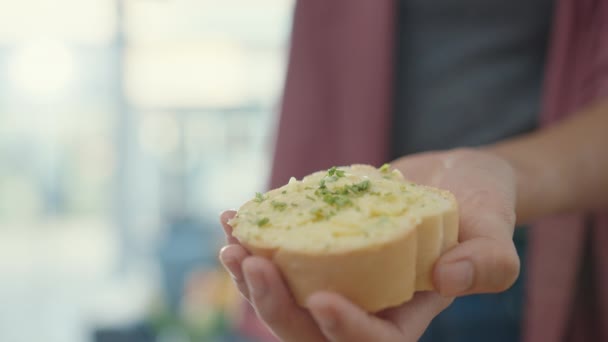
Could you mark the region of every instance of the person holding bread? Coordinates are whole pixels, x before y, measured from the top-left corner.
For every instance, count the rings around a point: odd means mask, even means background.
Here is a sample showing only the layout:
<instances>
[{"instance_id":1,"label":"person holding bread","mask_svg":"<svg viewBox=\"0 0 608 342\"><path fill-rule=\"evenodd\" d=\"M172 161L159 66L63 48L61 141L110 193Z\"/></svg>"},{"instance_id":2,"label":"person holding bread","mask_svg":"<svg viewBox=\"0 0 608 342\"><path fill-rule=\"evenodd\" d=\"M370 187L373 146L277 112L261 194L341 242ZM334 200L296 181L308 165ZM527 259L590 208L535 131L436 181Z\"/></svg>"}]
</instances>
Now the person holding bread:
<instances>
[{"instance_id":1,"label":"person holding bread","mask_svg":"<svg viewBox=\"0 0 608 342\"><path fill-rule=\"evenodd\" d=\"M261 341L608 341L608 2L599 0L541 0L533 2L464 0L455 2L378 0L296 1L289 63L277 139L270 192L256 196L237 211L227 211L220 216L229 241L219 256L248 303L240 330ZM302 247L300 240L308 241L306 253L286 253ZM340 226L356 226L356 234L340 230ZM276 247L258 249L257 240ZM269 234L279 226L286 231L279 235ZM297 218L305 207L304 221Z\"/></svg>"}]
</instances>

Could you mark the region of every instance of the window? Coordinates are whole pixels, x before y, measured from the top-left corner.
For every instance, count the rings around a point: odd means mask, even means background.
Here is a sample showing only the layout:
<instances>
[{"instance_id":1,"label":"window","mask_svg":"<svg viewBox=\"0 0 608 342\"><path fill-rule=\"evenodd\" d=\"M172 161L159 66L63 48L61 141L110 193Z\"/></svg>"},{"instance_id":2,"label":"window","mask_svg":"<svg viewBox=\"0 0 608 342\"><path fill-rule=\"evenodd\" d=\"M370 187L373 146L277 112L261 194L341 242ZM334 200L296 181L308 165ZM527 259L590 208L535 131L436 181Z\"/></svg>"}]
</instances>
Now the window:
<instances>
[{"instance_id":1,"label":"window","mask_svg":"<svg viewBox=\"0 0 608 342\"><path fill-rule=\"evenodd\" d=\"M161 297L170 305L179 305L190 270L214 271L221 232L216 217L219 210L237 206L267 185L275 110L283 80L287 44L293 0L169 0L36 0L0 1L0 207L0 274L5 280L0 285L0 340L87 341L96 327L119 326L147 319L152 298Z\"/></svg>"}]
</instances>

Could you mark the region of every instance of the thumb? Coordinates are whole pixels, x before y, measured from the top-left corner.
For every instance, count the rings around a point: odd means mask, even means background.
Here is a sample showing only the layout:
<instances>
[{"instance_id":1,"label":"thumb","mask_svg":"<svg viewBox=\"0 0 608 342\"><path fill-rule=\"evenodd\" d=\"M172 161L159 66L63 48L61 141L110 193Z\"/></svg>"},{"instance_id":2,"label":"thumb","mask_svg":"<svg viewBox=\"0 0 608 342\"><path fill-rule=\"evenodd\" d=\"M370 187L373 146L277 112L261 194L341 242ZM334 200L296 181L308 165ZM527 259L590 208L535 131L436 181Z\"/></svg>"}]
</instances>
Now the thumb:
<instances>
[{"instance_id":1,"label":"thumb","mask_svg":"<svg viewBox=\"0 0 608 342\"><path fill-rule=\"evenodd\" d=\"M307 305L313 317L328 340L334 342L380 341L399 341L403 339L399 331L395 325L388 322L366 312L349 301L345 298L337 294L326 292L317 292L309 297L307 301Z\"/></svg>"},{"instance_id":2,"label":"thumb","mask_svg":"<svg viewBox=\"0 0 608 342\"><path fill-rule=\"evenodd\" d=\"M437 262L434 269L434 282L438 292L444 296L458 296L476 293L491 293L504 291L511 287L519 275L520 261L512 240L497 240L487 237L478 237L463 242L444 254Z\"/></svg>"}]
</instances>

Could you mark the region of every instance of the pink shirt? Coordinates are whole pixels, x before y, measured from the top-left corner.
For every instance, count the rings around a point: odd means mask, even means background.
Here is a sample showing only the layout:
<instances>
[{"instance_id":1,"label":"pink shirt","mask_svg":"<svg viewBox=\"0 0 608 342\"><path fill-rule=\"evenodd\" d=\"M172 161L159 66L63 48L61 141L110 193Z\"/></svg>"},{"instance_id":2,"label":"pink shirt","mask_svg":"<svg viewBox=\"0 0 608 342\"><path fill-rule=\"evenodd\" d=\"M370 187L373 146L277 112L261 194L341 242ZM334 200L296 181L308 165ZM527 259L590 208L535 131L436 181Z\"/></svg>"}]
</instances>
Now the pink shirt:
<instances>
[{"instance_id":1,"label":"pink shirt","mask_svg":"<svg viewBox=\"0 0 608 342\"><path fill-rule=\"evenodd\" d=\"M271 183L272 187L283 184L292 176L299 177L319 169L358 162L380 165L389 159L389 124L392 113L392 76L394 40L394 0L308 0L297 2L295 14L288 71L283 100ZM608 215L597 213L582 213L575 215L552 217L538 222L530 232L524 336L526 341L564 341L569 331L573 341L608 341ZM608 0L558 0L544 86L542 124L546 127L577 111L581 107L608 96ZM591 234L595 253L594 268L598 305L598 317L587 317L588 310L574 303L574 295L585 233ZM247 307L240 325L242 331L251 336L270 341L274 339L257 319L251 309ZM584 225L585 219L591 219L592 225Z\"/></svg>"}]
</instances>

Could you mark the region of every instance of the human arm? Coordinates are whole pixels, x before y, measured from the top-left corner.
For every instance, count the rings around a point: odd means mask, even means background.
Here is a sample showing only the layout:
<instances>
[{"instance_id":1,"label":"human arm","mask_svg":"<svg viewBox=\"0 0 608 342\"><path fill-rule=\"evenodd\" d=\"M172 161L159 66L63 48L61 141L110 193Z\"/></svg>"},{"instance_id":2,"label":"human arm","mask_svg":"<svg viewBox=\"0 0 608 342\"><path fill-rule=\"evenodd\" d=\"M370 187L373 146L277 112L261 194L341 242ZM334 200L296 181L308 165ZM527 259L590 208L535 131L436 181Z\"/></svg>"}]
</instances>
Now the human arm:
<instances>
[{"instance_id":1,"label":"human arm","mask_svg":"<svg viewBox=\"0 0 608 342\"><path fill-rule=\"evenodd\" d=\"M506 160L515 170L517 182L517 221L523 223L551 214L607 208L608 204L608 100L590 106L570 118L551 127L525 136L504 141L483 149Z\"/></svg>"},{"instance_id":2,"label":"human arm","mask_svg":"<svg viewBox=\"0 0 608 342\"><path fill-rule=\"evenodd\" d=\"M475 293L499 292L509 288L519 273L519 260L512 241L512 235L516 221L524 222L550 214L569 211L600 208L608 202L608 159L604 149L608 148L608 134L604 133L608 126L608 112L606 104L590 108L573 119L565 121L551 128L489 146L476 149L461 149L420 154L401 158L391 163L409 178L415 181L448 189L454 193L459 202L461 215L459 245L442 256L435 266L433 282L442 296L425 294L417 295L418 299L377 315L368 315L338 295L323 292L310 298L309 311L296 306L276 267L266 259L250 256L231 236L226 217L222 220L229 239L229 245L222 250L221 258L232 274L242 293L252 304L259 316L281 340L292 341L304 340L355 341L359 340L412 341L417 340L434 317L451 302L451 297ZM263 296L256 298L252 291L256 277L261 277L266 289Z\"/></svg>"}]
</instances>

